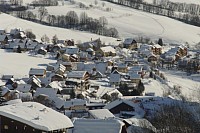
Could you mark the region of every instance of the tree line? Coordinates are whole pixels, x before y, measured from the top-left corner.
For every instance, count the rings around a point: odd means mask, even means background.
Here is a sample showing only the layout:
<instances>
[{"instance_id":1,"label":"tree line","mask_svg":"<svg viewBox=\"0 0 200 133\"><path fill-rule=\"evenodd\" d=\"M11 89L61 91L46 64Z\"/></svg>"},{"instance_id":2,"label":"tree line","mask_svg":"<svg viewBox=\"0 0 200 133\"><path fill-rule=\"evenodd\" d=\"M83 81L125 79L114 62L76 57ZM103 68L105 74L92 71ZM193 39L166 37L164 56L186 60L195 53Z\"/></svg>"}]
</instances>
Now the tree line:
<instances>
[{"instance_id":1,"label":"tree line","mask_svg":"<svg viewBox=\"0 0 200 133\"><path fill-rule=\"evenodd\" d=\"M142 0L104 0L106 1L130 7L136 9L151 13L165 16L176 19L183 22L197 26L200 26L200 15L199 17L200 11L200 5L194 4L180 3L176 2L172 2L168 0L152 0L152 4L145 2Z\"/></svg>"},{"instance_id":2,"label":"tree line","mask_svg":"<svg viewBox=\"0 0 200 133\"><path fill-rule=\"evenodd\" d=\"M15 15L20 18L25 19L32 21L33 21L47 25L52 26L60 27L65 28L70 28L78 30L87 31L97 34L112 37L118 37L118 33L117 29L113 28L109 28L107 27L108 23L108 20L103 16L98 19L94 18L88 16L86 12L82 12L79 16L75 11L69 11L65 14L67 15L54 15L48 14L48 10L44 7L42 6L38 8L38 16L37 16L31 11L17 11Z\"/></svg>"}]
</instances>

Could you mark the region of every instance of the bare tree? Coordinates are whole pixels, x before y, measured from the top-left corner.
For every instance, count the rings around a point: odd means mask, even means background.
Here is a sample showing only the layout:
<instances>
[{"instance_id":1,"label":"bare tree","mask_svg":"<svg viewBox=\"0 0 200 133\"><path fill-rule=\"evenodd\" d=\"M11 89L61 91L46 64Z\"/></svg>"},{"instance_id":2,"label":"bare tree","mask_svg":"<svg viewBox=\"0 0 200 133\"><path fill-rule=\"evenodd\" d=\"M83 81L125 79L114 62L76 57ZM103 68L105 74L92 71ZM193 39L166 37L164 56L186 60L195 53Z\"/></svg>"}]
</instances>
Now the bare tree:
<instances>
[{"instance_id":1,"label":"bare tree","mask_svg":"<svg viewBox=\"0 0 200 133\"><path fill-rule=\"evenodd\" d=\"M58 39L57 35L54 35L52 39L52 43L55 45L56 43L57 45Z\"/></svg>"},{"instance_id":2,"label":"bare tree","mask_svg":"<svg viewBox=\"0 0 200 133\"><path fill-rule=\"evenodd\" d=\"M41 41L44 42L49 43L50 40L48 36L46 34L42 36Z\"/></svg>"},{"instance_id":3,"label":"bare tree","mask_svg":"<svg viewBox=\"0 0 200 133\"><path fill-rule=\"evenodd\" d=\"M80 15L80 23L81 25L85 25L88 21L88 16L86 12L82 12Z\"/></svg>"},{"instance_id":4,"label":"bare tree","mask_svg":"<svg viewBox=\"0 0 200 133\"><path fill-rule=\"evenodd\" d=\"M44 7L40 7L38 10L39 15L39 19L41 22L44 18L44 17L48 15L48 12L46 8Z\"/></svg>"}]
</instances>

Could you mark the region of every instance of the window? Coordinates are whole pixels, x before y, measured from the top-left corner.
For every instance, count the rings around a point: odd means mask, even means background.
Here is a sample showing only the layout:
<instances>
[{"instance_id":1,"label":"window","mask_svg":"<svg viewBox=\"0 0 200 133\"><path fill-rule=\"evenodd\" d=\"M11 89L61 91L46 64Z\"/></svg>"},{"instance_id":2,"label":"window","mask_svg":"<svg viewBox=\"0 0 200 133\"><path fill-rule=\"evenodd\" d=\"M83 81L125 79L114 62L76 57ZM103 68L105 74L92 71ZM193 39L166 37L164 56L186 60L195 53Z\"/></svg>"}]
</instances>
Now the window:
<instances>
[{"instance_id":1,"label":"window","mask_svg":"<svg viewBox=\"0 0 200 133\"><path fill-rule=\"evenodd\" d=\"M4 125L4 129L8 129L8 125Z\"/></svg>"}]
</instances>

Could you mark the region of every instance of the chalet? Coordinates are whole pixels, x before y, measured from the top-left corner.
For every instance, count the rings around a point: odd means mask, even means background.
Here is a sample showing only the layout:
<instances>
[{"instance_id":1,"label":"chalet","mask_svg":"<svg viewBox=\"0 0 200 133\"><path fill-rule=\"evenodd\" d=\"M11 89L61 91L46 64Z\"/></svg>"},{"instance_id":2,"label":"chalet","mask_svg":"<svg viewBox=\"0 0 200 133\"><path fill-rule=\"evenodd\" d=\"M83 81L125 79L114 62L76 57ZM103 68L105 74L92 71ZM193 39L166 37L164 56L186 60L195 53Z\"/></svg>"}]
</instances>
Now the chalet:
<instances>
[{"instance_id":1,"label":"chalet","mask_svg":"<svg viewBox=\"0 0 200 133\"><path fill-rule=\"evenodd\" d=\"M13 76L15 75L3 75L2 78L2 80L8 80L15 77Z\"/></svg>"},{"instance_id":2,"label":"chalet","mask_svg":"<svg viewBox=\"0 0 200 133\"><path fill-rule=\"evenodd\" d=\"M165 55L165 59L169 58L173 58L176 62L177 61L181 58L187 55L187 51L188 52L186 47L182 46L180 46L178 47L172 48L163 55Z\"/></svg>"},{"instance_id":3,"label":"chalet","mask_svg":"<svg viewBox=\"0 0 200 133\"><path fill-rule=\"evenodd\" d=\"M89 79L89 73L86 71L69 71L66 76L68 78L75 78L76 79L85 80L85 81Z\"/></svg>"},{"instance_id":4,"label":"chalet","mask_svg":"<svg viewBox=\"0 0 200 133\"><path fill-rule=\"evenodd\" d=\"M24 31L20 28L14 28L16 29L11 29L10 34L13 38L19 39L23 39L26 38L26 35Z\"/></svg>"},{"instance_id":5,"label":"chalet","mask_svg":"<svg viewBox=\"0 0 200 133\"><path fill-rule=\"evenodd\" d=\"M137 44L136 40L135 40L132 38L126 38L124 42L123 43L123 47L125 48L134 50L138 48L138 44Z\"/></svg>"},{"instance_id":6,"label":"chalet","mask_svg":"<svg viewBox=\"0 0 200 133\"><path fill-rule=\"evenodd\" d=\"M121 81L121 77L120 73L116 70L114 70L110 75L110 81L109 81L111 85L119 85Z\"/></svg>"},{"instance_id":7,"label":"chalet","mask_svg":"<svg viewBox=\"0 0 200 133\"><path fill-rule=\"evenodd\" d=\"M6 31L2 29L0 29L0 35L6 34Z\"/></svg>"},{"instance_id":8,"label":"chalet","mask_svg":"<svg viewBox=\"0 0 200 133\"><path fill-rule=\"evenodd\" d=\"M87 50L86 48L86 52L90 55L93 56L95 53L93 49L92 48L88 48Z\"/></svg>"},{"instance_id":9,"label":"chalet","mask_svg":"<svg viewBox=\"0 0 200 133\"><path fill-rule=\"evenodd\" d=\"M149 54L147 58L148 62L156 62L158 60L156 55L152 53L150 54Z\"/></svg>"},{"instance_id":10,"label":"chalet","mask_svg":"<svg viewBox=\"0 0 200 133\"><path fill-rule=\"evenodd\" d=\"M127 117L125 118L136 116L144 116L145 112L144 111L140 106L140 105L133 102L129 100L119 99L116 100L112 102L111 102L104 107L104 109L108 109L109 111L115 115L118 115L120 117Z\"/></svg>"},{"instance_id":11,"label":"chalet","mask_svg":"<svg viewBox=\"0 0 200 133\"><path fill-rule=\"evenodd\" d=\"M46 70L41 68L31 68L29 72L29 77L33 76L34 75L39 78L43 78L46 77Z\"/></svg>"},{"instance_id":12,"label":"chalet","mask_svg":"<svg viewBox=\"0 0 200 133\"><path fill-rule=\"evenodd\" d=\"M135 73L137 72L129 72L129 79L134 83L138 84L141 80L141 74Z\"/></svg>"},{"instance_id":13,"label":"chalet","mask_svg":"<svg viewBox=\"0 0 200 133\"><path fill-rule=\"evenodd\" d=\"M123 119L123 121L125 124L128 131L132 130L133 131L139 131L143 133L156 133L156 129L148 120L139 118L140 119L136 118L129 118L127 119ZM142 125L140 124L143 123Z\"/></svg>"},{"instance_id":14,"label":"chalet","mask_svg":"<svg viewBox=\"0 0 200 133\"><path fill-rule=\"evenodd\" d=\"M85 61L89 60L89 56L90 57L88 53L87 52L83 52L83 51L79 53L80 61Z\"/></svg>"},{"instance_id":15,"label":"chalet","mask_svg":"<svg viewBox=\"0 0 200 133\"><path fill-rule=\"evenodd\" d=\"M71 71L67 73L66 77L71 80L74 79L78 80L78 83L80 86L81 91L83 89L88 89L89 88L89 84L88 80L90 77L89 73L86 71Z\"/></svg>"},{"instance_id":16,"label":"chalet","mask_svg":"<svg viewBox=\"0 0 200 133\"><path fill-rule=\"evenodd\" d=\"M114 48L110 46L105 46L107 47L102 47L97 51L96 51L95 55L100 57L104 56L105 57L112 56L116 56L116 52Z\"/></svg>"},{"instance_id":17,"label":"chalet","mask_svg":"<svg viewBox=\"0 0 200 133\"><path fill-rule=\"evenodd\" d=\"M21 132L28 133L33 133L37 132L38 133L63 132L67 132L68 129L73 127L73 124L70 119L66 116L58 112L39 103L33 102L22 102L24 103L19 103L15 104L2 106L0 109L0 120L1 132L4 133L23 133Z\"/></svg>"},{"instance_id":18,"label":"chalet","mask_svg":"<svg viewBox=\"0 0 200 133\"><path fill-rule=\"evenodd\" d=\"M26 93L31 91L31 85L29 84L18 84L16 90L18 90L20 92Z\"/></svg>"},{"instance_id":19,"label":"chalet","mask_svg":"<svg viewBox=\"0 0 200 133\"><path fill-rule=\"evenodd\" d=\"M100 119L74 119L73 125L74 123L74 128L72 130L73 133L82 133L80 132L89 133L127 133L125 125L122 121L115 119L108 119L104 120Z\"/></svg>"},{"instance_id":20,"label":"chalet","mask_svg":"<svg viewBox=\"0 0 200 133\"><path fill-rule=\"evenodd\" d=\"M126 73L128 72L128 65L124 63L119 63L121 64L117 64L117 69L119 72Z\"/></svg>"},{"instance_id":21,"label":"chalet","mask_svg":"<svg viewBox=\"0 0 200 133\"><path fill-rule=\"evenodd\" d=\"M48 88L54 88L59 90L60 92L62 89L62 87L61 87L59 82L58 81L54 81L50 83L45 87Z\"/></svg>"},{"instance_id":22,"label":"chalet","mask_svg":"<svg viewBox=\"0 0 200 133\"><path fill-rule=\"evenodd\" d=\"M133 72L140 73L141 75L143 68L143 66L138 64L136 65L132 65L134 66L129 67L128 72Z\"/></svg>"},{"instance_id":23,"label":"chalet","mask_svg":"<svg viewBox=\"0 0 200 133\"><path fill-rule=\"evenodd\" d=\"M65 53L71 55L80 53L79 52L79 48L78 48L74 46L69 46L68 48L67 46Z\"/></svg>"},{"instance_id":24,"label":"chalet","mask_svg":"<svg viewBox=\"0 0 200 133\"><path fill-rule=\"evenodd\" d=\"M0 41L1 45L4 45L8 43L8 39L9 40L7 35L0 35Z\"/></svg>"},{"instance_id":25,"label":"chalet","mask_svg":"<svg viewBox=\"0 0 200 133\"><path fill-rule=\"evenodd\" d=\"M35 89L39 87L41 87L41 80L37 77L34 75L30 77L27 81L27 83L31 85L31 88Z\"/></svg>"},{"instance_id":26,"label":"chalet","mask_svg":"<svg viewBox=\"0 0 200 133\"><path fill-rule=\"evenodd\" d=\"M72 70L73 66L74 67L76 66L71 62L62 62L62 65L66 67L66 71L68 71Z\"/></svg>"},{"instance_id":27,"label":"chalet","mask_svg":"<svg viewBox=\"0 0 200 133\"><path fill-rule=\"evenodd\" d=\"M156 44L152 46L152 50L153 54L157 55L161 55L162 53L162 46L158 45L160 44Z\"/></svg>"},{"instance_id":28,"label":"chalet","mask_svg":"<svg viewBox=\"0 0 200 133\"><path fill-rule=\"evenodd\" d=\"M56 74L63 75L65 73L66 69L66 67L65 66L61 64L57 64L54 68L54 70Z\"/></svg>"},{"instance_id":29,"label":"chalet","mask_svg":"<svg viewBox=\"0 0 200 133\"><path fill-rule=\"evenodd\" d=\"M36 93L35 91L34 97L37 97L42 94L46 95L51 98L57 97L55 96L59 93L59 89L55 88L37 88Z\"/></svg>"},{"instance_id":30,"label":"chalet","mask_svg":"<svg viewBox=\"0 0 200 133\"><path fill-rule=\"evenodd\" d=\"M66 78L64 76L57 74L52 74L50 78L51 78L51 82L56 81L62 81Z\"/></svg>"}]
</instances>

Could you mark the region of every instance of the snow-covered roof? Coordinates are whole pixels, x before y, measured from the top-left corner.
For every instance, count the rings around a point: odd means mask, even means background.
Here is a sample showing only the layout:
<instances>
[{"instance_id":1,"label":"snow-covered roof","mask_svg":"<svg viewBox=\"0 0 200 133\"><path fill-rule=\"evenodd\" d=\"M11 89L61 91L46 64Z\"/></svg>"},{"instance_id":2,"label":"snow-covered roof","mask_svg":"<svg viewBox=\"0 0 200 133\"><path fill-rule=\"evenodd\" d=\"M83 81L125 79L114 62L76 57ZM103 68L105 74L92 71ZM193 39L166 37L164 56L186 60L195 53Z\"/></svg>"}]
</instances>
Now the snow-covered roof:
<instances>
[{"instance_id":1,"label":"snow-covered roof","mask_svg":"<svg viewBox=\"0 0 200 133\"><path fill-rule=\"evenodd\" d=\"M119 120L113 119L101 120L103 119L76 119L73 121L74 125L73 133L120 133L122 132L122 128L124 125L124 123Z\"/></svg>"},{"instance_id":2,"label":"snow-covered roof","mask_svg":"<svg viewBox=\"0 0 200 133\"><path fill-rule=\"evenodd\" d=\"M130 74L129 72L130 79L141 79L141 75L137 73L133 72L131 72Z\"/></svg>"},{"instance_id":3,"label":"snow-covered roof","mask_svg":"<svg viewBox=\"0 0 200 133\"><path fill-rule=\"evenodd\" d=\"M31 85L27 84L18 84L17 88L15 89L21 92L25 92L25 93L30 91L31 87Z\"/></svg>"},{"instance_id":4,"label":"snow-covered roof","mask_svg":"<svg viewBox=\"0 0 200 133\"><path fill-rule=\"evenodd\" d=\"M29 72L29 75L44 75L46 70L41 68L31 68Z\"/></svg>"},{"instance_id":5,"label":"snow-covered roof","mask_svg":"<svg viewBox=\"0 0 200 133\"><path fill-rule=\"evenodd\" d=\"M112 82L116 83L119 83L121 81L121 77L120 74L111 73L110 76L110 82L114 83Z\"/></svg>"},{"instance_id":6,"label":"snow-covered roof","mask_svg":"<svg viewBox=\"0 0 200 133\"><path fill-rule=\"evenodd\" d=\"M79 50L80 49L74 46L69 46L71 47L67 47L66 52L66 53L71 55L72 54L78 54Z\"/></svg>"},{"instance_id":7,"label":"snow-covered roof","mask_svg":"<svg viewBox=\"0 0 200 133\"><path fill-rule=\"evenodd\" d=\"M67 77L70 78L83 78L86 73L86 71L71 71L67 73Z\"/></svg>"},{"instance_id":8,"label":"snow-covered roof","mask_svg":"<svg viewBox=\"0 0 200 133\"><path fill-rule=\"evenodd\" d=\"M5 40L6 36L7 35L0 35L0 42Z\"/></svg>"},{"instance_id":9,"label":"snow-covered roof","mask_svg":"<svg viewBox=\"0 0 200 133\"><path fill-rule=\"evenodd\" d=\"M37 88L36 93L35 92L34 97L36 97L42 94L44 94L50 97L56 97L56 95L58 91L58 89L56 88Z\"/></svg>"},{"instance_id":10,"label":"snow-covered roof","mask_svg":"<svg viewBox=\"0 0 200 133\"><path fill-rule=\"evenodd\" d=\"M133 41L136 41L132 38L127 38L124 40L124 44L132 44Z\"/></svg>"},{"instance_id":11,"label":"snow-covered roof","mask_svg":"<svg viewBox=\"0 0 200 133\"><path fill-rule=\"evenodd\" d=\"M96 119L101 119L114 118L115 116L107 109L97 109L95 110L89 110L90 115L91 115Z\"/></svg>"},{"instance_id":12,"label":"snow-covered roof","mask_svg":"<svg viewBox=\"0 0 200 133\"><path fill-rule=\"evenodd\" d=\"M134 72L141 72L143 67L144 66L139 65L135 65L131 67L130 66L129 71Z\"/></svg>"},{"instance_id":13,"label":"snow-covered roof","mask_svg":"<svg viewBox=\"0 0 200 133\"><path fill-rule=\"evenodd\" d=\"M63 90L62 89L59 85L59 82L58 81L54 81L52 82L48 85L46 86L50 88L55 88L59 90Z\"/></svg>"},{"instance_id":14,"label":"snow-covered roof","mask_svg":"<svg viewBox=\"0 0 200 133\"><path fill-rule=\"evenodd\" d=\"M85 51L88 52L92 52L95 51L91 48L89 48Z\"/></svg>"},{"instance_id":15,"label":"snow-covered roof","mask_svg":"<svg viewBox=\"0 0 200 133\"><path fill-rule=\"evenodd\" d=\"M107 47L102 47L100 48L102 51L107 53L108 52L116 53L115 49L114 48L110 46L105 46Z\"/></svg>"},{"instance_id":16,"label":"snow-covered roof","mask_svg":"<svg viewBox=\"0 0 200 133\"><path fill-rule=\"evenodd\" d=\"M67 108L75 106L79 106L80 105L85 106L87 102L86 100L78 99L72 99L69 101L65 101L64 106L64 108Z\"/></svg>"},{"instance_id":17,"label":"snow-covered roof","mask_svg":"<svg viewBox=\"0 0 200 133\"><path fill-rule=\"evenodd\" d=\"M73 127L73 124L70 119L66 116L58 112L39 103L33 102L22 102L24 103L20 103L9 105L1 106L0 109L0 115L3 116L7 117L14 120L24 123L36 129L44 131L51 131L60 129L64 129Z\"/></svg>"}]
</instances>

